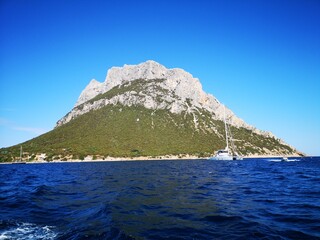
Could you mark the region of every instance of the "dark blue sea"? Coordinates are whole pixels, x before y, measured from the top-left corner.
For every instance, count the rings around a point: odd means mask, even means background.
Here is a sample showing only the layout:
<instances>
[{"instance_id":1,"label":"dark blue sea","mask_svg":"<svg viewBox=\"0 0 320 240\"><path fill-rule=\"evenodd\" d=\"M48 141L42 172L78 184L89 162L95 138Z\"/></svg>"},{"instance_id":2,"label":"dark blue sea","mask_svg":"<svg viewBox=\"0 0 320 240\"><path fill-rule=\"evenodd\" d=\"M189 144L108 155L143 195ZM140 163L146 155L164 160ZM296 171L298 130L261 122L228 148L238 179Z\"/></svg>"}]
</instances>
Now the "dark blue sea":
<instances>
[{"instance_id":1,"label":"dark blue sea","mask_svg":"<svg viewBox=\"0 0 320 240\"><path fill-rule=\"evenodd\" d=\"M146 239L302 239L320 239L320 158L295 158L288 162L281 162L276 159L249 159L240 161L185 160L163 161L140 161L72 163L20 164L0 164L0 239Z\"/></svg>"}]
</instances>

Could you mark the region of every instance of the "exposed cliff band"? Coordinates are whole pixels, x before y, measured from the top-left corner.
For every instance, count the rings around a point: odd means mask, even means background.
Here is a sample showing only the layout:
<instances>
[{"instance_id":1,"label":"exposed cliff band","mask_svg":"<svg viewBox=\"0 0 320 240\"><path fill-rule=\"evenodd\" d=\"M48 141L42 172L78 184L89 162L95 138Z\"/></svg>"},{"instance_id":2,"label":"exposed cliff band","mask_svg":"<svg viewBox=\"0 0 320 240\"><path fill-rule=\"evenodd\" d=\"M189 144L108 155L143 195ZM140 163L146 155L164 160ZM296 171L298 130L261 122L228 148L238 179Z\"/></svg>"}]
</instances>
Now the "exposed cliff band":
<instances>
[{"instance_id":1,"label":"exposed cliff band","mask_svg":"<svg viewBox=\"0 0 320 240\"><path fill-rule=\"evenodd\" d=\"M94 79L90 82L80 95L73 109L64 117L57 122L57 126L60 126L79 116L92 110L96 110L109 104L113 105L120 104L125 106L140 105L148 109L167 109L172 113L180 114L182 112L186 111L190 113L196 112L199 109L204 109L212 113L212 118L222 120L224 112L224 107L213 95L205 93L199 80L195 78L189 73L179 68L169 69L154 61L150 60L137 65L125 65L122 67L112 67L108 72L105 81L101 83ZM144 81L146 91L142 92L126 92L117 95L109 99L100 99L92 101L96 97L105 93L116 87L128 85L132 82L139 79ZM226 108L226 115L230 124L236 127L243 127L265 136L273 137L272 133L259 130L245 122L234 114L230 109Z\"/></svg>"}]
</instances>

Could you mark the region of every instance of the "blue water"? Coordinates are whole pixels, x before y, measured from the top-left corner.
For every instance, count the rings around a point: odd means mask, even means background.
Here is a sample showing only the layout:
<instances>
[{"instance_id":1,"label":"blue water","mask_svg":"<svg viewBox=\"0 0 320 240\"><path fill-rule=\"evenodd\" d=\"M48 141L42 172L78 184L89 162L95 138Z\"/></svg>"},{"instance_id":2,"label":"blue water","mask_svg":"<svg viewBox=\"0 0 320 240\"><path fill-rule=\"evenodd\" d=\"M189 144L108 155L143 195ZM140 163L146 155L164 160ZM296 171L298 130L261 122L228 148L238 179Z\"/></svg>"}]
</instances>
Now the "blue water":
<instances>
[{"instance_id":1,"label":"blue water","mask_svg":"<svg viewBox=\"0 0 320 240\"><path fill-rule=\"evenodd\" d=\"M0 239L282 239L320 239L320 158L306 158L299 161L285 162L252 159L241 161L221 161L199 160L108 162L76 163L10 164L0 165Z\"/></svg>"}]
</instances>

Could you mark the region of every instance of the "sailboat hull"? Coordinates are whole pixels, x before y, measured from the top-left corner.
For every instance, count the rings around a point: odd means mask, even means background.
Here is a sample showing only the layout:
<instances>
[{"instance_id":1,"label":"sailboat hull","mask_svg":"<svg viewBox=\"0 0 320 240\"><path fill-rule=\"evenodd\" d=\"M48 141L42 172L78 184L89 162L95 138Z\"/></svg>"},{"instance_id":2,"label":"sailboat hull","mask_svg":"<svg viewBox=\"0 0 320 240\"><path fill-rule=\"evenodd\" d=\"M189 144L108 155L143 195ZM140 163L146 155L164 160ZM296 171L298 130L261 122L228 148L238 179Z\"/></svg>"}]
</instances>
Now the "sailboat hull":
<instances>
[{"instance_id":1,"label":"sailboat hull","mask_svg":"<svg viewBox=\"0 0 320 240\"><path fill-rule=\"evenodd\" d=\"M209 159L211 160L233 160L233 157L231 156L215 156L211 158Z\"/></svg>"},{"instance_id":2,"label":"sailboat hull","mask_svg":"<svg viewBox=\"0 0 320 240\"><path fill-rule=\"evenodd\" d=\"M226 149L220 150L218 151L214 157L210 158L212 160L240 160L244 159L242 157L237 155L233 155L229 152L227 148Z\"/></svg>"}]
</instances>

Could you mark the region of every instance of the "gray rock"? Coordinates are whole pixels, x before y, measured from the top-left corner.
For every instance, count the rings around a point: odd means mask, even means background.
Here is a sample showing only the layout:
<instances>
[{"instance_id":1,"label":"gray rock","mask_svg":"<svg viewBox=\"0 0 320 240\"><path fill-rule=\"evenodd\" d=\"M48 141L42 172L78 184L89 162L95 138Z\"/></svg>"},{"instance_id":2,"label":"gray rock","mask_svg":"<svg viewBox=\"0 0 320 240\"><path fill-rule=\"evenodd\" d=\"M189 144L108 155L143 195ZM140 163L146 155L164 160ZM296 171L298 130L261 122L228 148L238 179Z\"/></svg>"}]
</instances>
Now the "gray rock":
<instances>
[{"instance_id":1,"label":"gray rock","mask_svg":"<svg viewBox=\"0 0 320 240\"><path fill-rule=\"evenodd\" d=\"M246 123L238 117L229 109L219 102L213 95L205 93L199 80L195 78L189 73L180 68L169 69L154 61L150 60L136 65L125 65L122 67L113 67L108 70L105 81L101 83L93 79L80 95L73 109L64 117L57 122L57 126L64 124L75 118L92 110L98 109L109 104L120 104L126 106L141 105L148 109L167 109L173 113L179 114L185 111L191 114L197 112L197 109L204 109L212 113L212 118L215 119L223 120L224 116L224 108L228 122L236 127L243 127L254 131L259 134L273 137L272 133L261 131ZM98 95L105 93L117 86L122 86L138 79L142 79L146 80L144 92L129 91L115 96L110 99L101 99L92 103L88 102ZM197 119L193 114L195 125L197 125ZM156 89L160 89L169 94L164 94ZM163 81L154 81L158 79L163 79Z\"/></svg>"}]
</instances>

